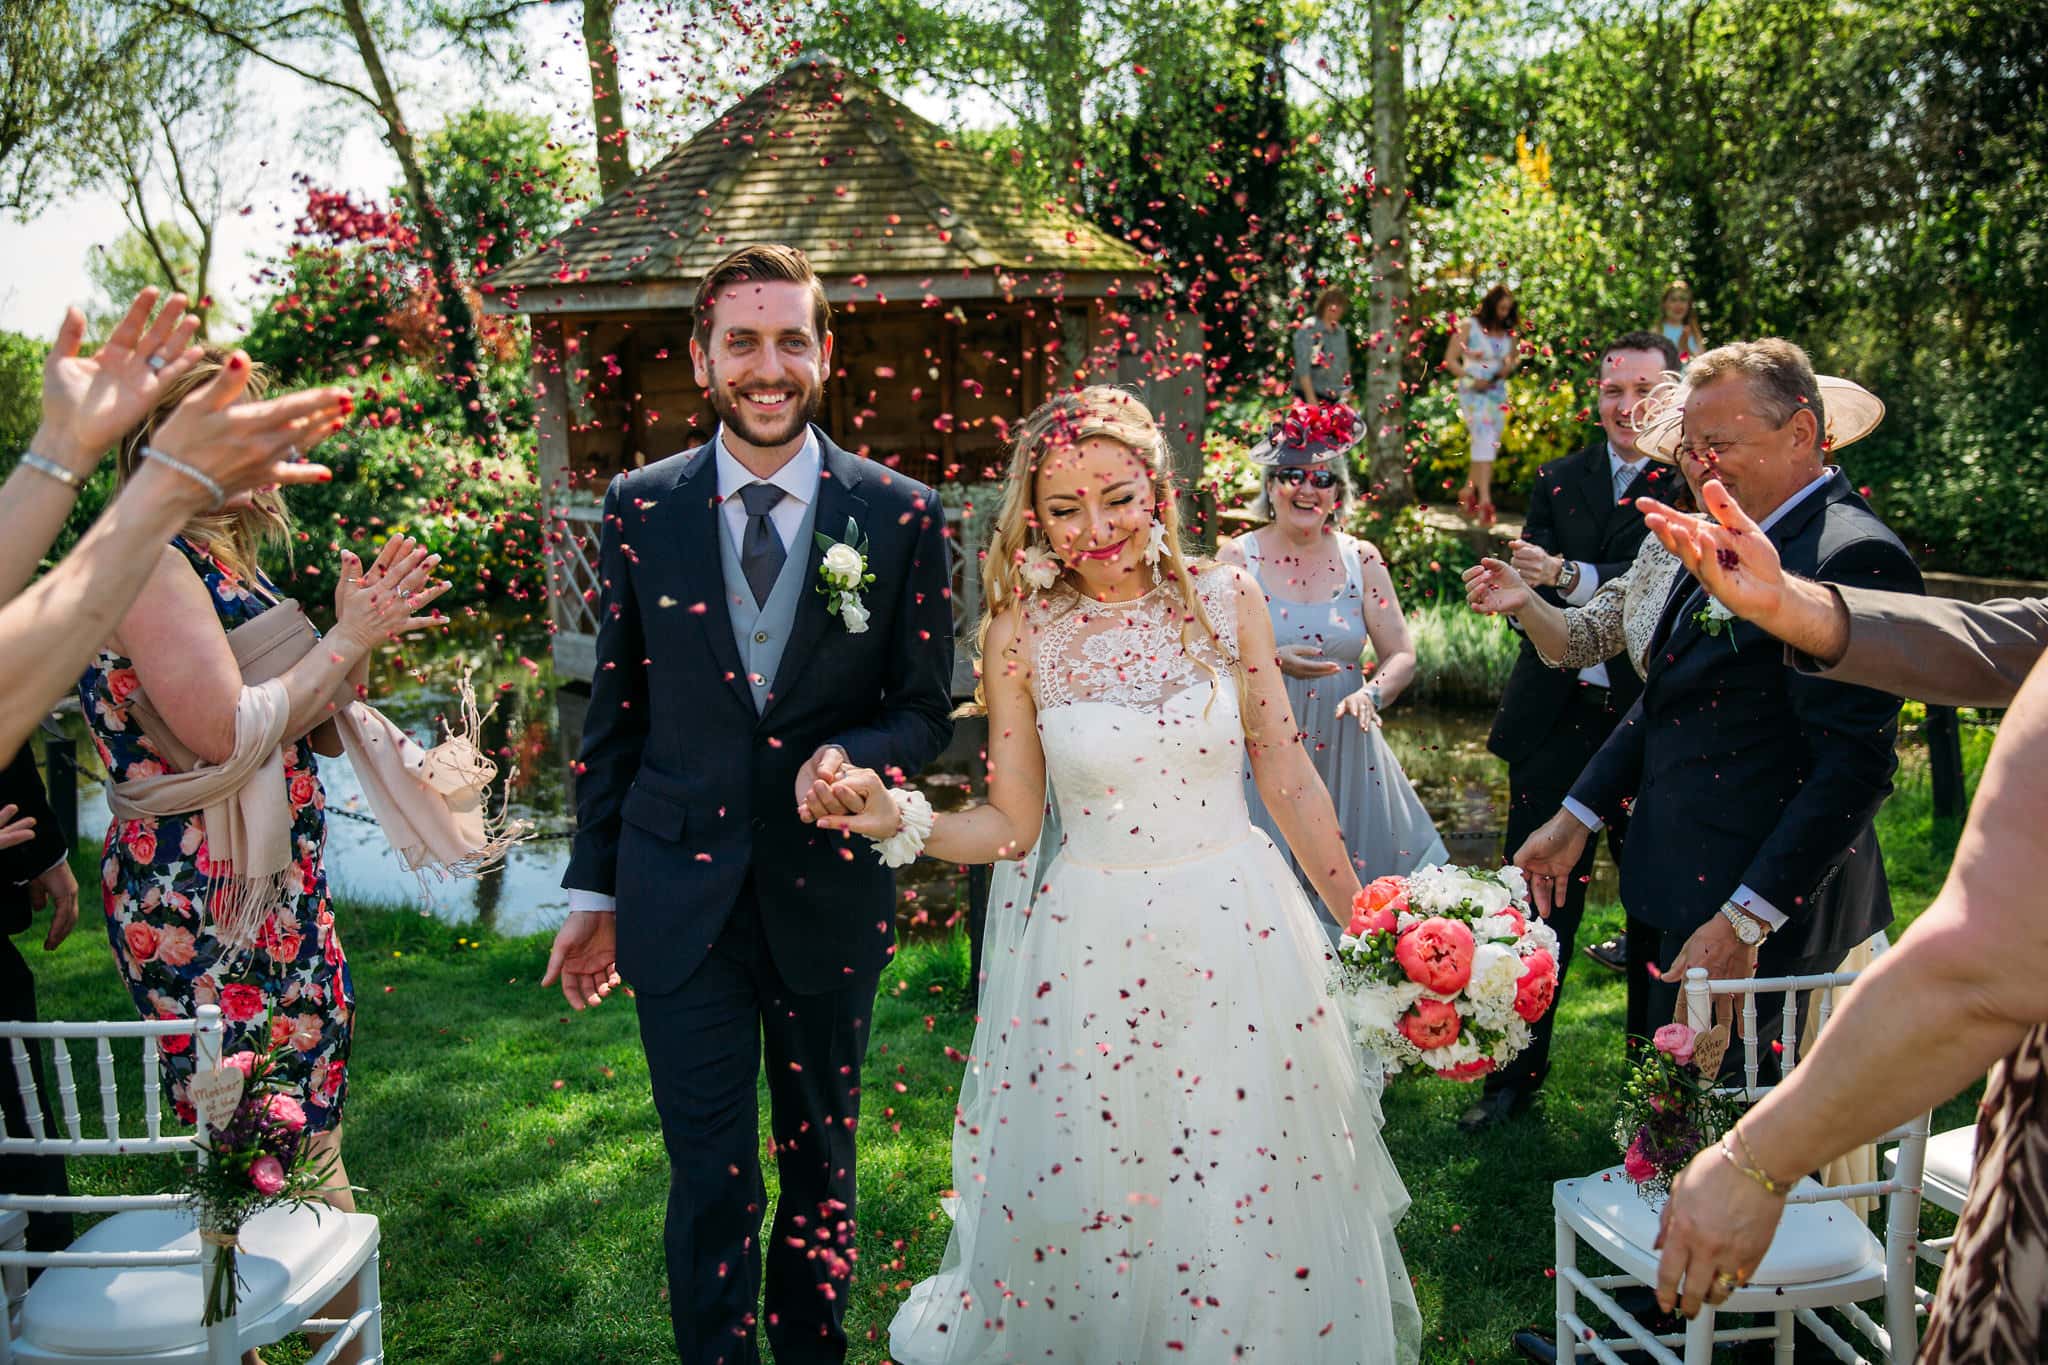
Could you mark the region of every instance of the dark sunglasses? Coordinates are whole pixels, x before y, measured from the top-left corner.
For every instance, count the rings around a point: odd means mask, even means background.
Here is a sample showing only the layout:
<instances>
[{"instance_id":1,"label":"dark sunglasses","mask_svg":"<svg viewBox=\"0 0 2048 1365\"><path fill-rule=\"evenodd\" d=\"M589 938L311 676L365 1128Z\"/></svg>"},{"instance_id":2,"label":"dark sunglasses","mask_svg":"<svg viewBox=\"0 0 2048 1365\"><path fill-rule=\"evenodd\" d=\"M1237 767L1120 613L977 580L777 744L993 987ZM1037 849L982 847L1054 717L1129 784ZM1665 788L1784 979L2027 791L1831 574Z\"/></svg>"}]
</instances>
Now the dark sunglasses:
<instances>
[{"instance_id":1,"label":"dark sunglasses","mask_svg":"<svg viewBox=\"0 0 2048 1365\"><path fill-rule=\"evenodd\" d=\"M1316 490L1327 490L1336 486L1340 479L1334 470L1323 468L1310 470L1298 466L1276 470L1272 476L1275 482L1288 487L1297 487L1306 481Z\"/></svg>"}]
</instances>

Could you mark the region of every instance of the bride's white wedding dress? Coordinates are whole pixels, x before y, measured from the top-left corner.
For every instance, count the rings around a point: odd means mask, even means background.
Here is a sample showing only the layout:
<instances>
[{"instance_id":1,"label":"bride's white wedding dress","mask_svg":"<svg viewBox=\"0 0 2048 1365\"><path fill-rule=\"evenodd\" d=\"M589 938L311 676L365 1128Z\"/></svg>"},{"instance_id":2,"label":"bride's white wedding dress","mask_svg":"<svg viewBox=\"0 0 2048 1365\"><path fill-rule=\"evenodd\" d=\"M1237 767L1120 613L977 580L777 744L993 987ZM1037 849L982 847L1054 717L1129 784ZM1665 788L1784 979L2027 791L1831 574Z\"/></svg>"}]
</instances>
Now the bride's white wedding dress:
<instances>
[{"instance_id":1,"label":"bride's white wedding dress","mask_svg":"<svg viewBox=\"0 0 2048 1365\"><path fill-rule=\"evenodd\" d=\"M1164 1361L1391 1362L1417 1358L1421 1323L1393 1231L1408 1198L1381 1140L1377 1067L1362 1067L1325 985L1327 942L1282 853L1249 820L1241 780L1243 742L1234 669L1165 590L1127 604L1034 597L1026 634L1053 806L1036 856L999 867L988 922L981 1010L953 1137L954 1227L938 1274L916 1286L891 1323L891 1352L906 1365L1010 1361L1151 1365ZM1266 607L1242 571L1218 565L1198 585L1226 650L1235 653L1237 612Z\"/></svg>"}]
</instances>

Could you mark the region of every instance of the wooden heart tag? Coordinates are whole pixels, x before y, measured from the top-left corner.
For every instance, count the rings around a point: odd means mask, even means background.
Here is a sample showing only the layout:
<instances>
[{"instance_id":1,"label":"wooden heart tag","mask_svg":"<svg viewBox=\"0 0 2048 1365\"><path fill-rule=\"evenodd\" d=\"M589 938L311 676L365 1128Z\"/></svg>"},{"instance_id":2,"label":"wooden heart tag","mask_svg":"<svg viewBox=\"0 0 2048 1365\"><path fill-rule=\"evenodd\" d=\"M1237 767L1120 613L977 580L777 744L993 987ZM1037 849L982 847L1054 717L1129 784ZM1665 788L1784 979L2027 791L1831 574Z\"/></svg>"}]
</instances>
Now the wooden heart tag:
<instances>
[{"instance_id":1,"label":"wooden heart tag","mask_svg":"<svg viewBox=\"0 0 2048 1365\"><path fill-rule=\"evenodd\" d=\"M196 1112L204 1129L217 1131L225 1127L233 1120L245 1087L246 1078L239 1068L225 1067L208 1073L195 1074L188 1086L188 1097Z\"/></svg>"}]
</instances>

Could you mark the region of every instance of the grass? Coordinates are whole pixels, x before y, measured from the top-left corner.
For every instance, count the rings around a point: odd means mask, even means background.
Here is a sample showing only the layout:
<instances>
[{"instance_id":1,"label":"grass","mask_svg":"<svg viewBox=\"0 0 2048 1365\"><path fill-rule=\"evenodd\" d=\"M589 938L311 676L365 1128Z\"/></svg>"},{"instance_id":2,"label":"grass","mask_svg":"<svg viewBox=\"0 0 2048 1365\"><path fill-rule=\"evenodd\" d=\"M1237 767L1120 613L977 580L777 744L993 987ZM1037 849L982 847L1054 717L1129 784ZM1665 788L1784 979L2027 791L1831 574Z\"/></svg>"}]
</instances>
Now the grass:
<instances>
[{"instance_id":1,"label":"grass","mask_svg":"<svg viewBox=\"0 0 2048 1365\"><path fill-rule=\"evenodd\" d=\"M1415 704L1496 707L1518 655L1521 639L1502 618L1482 616L1459 602L1426 603L1407 612L1411 640L1422 665L1404 697Z\"/></svg>"},{"instance_id":2,"label":"grass","mask_svg":"<svg viewBox=\"0 0 2048 1365\"><path fill-rule=\"evenodd\" d=\"M546 940L479 938L413 913L342 909L361 1010L346 1153L366 1209L383 1218L387 1342L393 1359L410 1363L537 1362L543 1365L671 1360L659 1243L667 1172L629 1000L577 1016L536 983ZM1623 984L1581 961L1570 976L1553 1077L1541 1108L1507 1129L1468 1139L1453 1124L1471 1091L1431 1080L1398 1085L1388 1097L1386 1138L1414 1200L1400 1233L1427 1325L1425 1360L1441 1362L1509 1360L1508 1334L1551 1311L1549 1182L1614 1163L1607 1100L1620 1082ZM936 1200L950 1182L948 1143L959 1070L946 1051L969 1043L966 943L959 938L908 945L883 980L865 1077L860 1266L848 1316L857 1362L885 1361L886 1324L910 1283L935 1269L948 1230ZM1923 762L1909 761L1880 823L1903 921L1920 912L1935 893L1960 829L1933 818ZM45 1019L125 1018L130 1008L91 915L56 955L35 954ZM1965 728L1967 766L1973 784L1989 746L1988 731ZM76 1162L73 1176L83 1191L109 1187L107 1163ZM1612 906L1589 916L1589 935L1620 928ZM291 1342L269 1354L274 1365L298 1365L304 1352ZM1943 1126L1970 1121L1968 1096L1943 1112ZM130 1170L122 1183L146 1185L150 1172Z\"/></svg>"}]
</instances>

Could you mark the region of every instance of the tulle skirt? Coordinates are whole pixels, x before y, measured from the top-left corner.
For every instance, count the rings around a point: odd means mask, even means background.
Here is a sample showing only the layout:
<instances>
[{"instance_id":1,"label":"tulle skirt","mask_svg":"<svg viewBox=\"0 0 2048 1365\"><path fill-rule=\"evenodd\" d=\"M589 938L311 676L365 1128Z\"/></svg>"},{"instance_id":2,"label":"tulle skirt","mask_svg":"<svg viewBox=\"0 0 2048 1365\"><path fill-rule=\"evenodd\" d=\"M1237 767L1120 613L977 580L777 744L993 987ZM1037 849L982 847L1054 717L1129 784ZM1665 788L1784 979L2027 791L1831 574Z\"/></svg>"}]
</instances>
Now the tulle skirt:
<instances>
[{"instance_id":1,"label":"tulle skirt","mask_svg":"<svg viewBox=\"0 0 2048 1365\"><path fill-rule=\"evenodd\" d=\"M1029 865L1006 865L991 903L981 1013L953 1140L954 1226L939 1272L916 1286L891 1323L891 1351L906 1365L1041 1361L1152 1365L1159 1361L1408 1362L1419 1356L1420 1318L1393 1232L1408 1196L1381 1140L1377 1065L1363 1066L1324 985L1328 945L1285 860L1264 833L1248 826L1241 841L1187 861L1143 868L1093 866L1058 857L1039 880Z\"/></svg>"}]
</instances>

